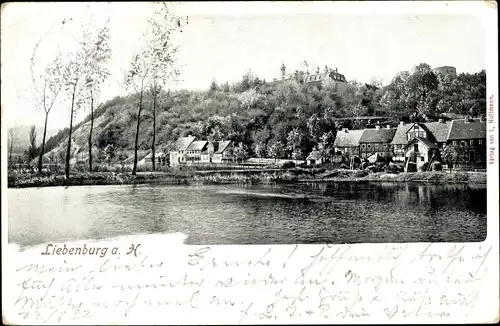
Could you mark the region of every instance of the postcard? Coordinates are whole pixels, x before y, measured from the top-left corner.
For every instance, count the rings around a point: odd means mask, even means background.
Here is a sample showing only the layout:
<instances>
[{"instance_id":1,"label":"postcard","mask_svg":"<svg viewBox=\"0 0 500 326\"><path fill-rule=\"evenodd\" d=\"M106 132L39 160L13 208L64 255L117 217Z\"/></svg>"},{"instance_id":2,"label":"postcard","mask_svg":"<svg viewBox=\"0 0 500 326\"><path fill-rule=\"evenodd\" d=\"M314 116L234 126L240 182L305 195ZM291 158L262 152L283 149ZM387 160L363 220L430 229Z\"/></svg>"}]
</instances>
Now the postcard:
<instances>
[{"instance_id":1,"label":"postcard","mask_svg":"<svg viewBox=\"0 0 500 326\"><path fill-rule=\"evenodd\" d=\"M499 319L498 164L498 60L497 3L492 1L422 2L196 2L2 3L1 35L2 87L2 322L13 325L356 324L497 323Z\"/></svg>"}]
</instances>

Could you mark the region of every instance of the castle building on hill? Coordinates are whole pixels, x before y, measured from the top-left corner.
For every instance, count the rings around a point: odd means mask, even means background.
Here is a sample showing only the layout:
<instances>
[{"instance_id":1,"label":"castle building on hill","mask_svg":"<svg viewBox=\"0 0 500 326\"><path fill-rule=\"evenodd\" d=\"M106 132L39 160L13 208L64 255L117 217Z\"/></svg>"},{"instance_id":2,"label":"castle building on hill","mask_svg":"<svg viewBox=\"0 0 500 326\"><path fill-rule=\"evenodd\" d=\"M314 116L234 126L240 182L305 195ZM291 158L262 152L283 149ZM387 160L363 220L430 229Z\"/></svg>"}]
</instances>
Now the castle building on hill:
<instances>
[{"instance_id":1,"label":"castle building on hill","mask_svg":"<svg viewBox=\"0 0 500 326\"><path fill-rule=\"evenodd\" d=\"M280 79L275 79L275 82L291 80L295 80L300 83L315 84L321 84L322 81L329 79L333 81L335 86L335 91L341 92L347 88L348 84L346 79L344 75L338 72L338 68L332 69L325 65L324 69L322 70L318 67L311 71L307 68L306 70L295 70L295 72L287 73L287 69L284 63L283 63L280 69L281 73Z\"/></svg>"},{"instance_id":2,"label":"castle building on hill","mask_svg":"<svg viewBox=\"0 0 500 326\"><path fill-rule=\"evenodd\" d=\"M452 77L453 78L457 77L457 72L455 67L451 66L443 66L435 68L434 67L433 72L436 74L444 75L448 75Z\"/></svg>"}]
</instances>

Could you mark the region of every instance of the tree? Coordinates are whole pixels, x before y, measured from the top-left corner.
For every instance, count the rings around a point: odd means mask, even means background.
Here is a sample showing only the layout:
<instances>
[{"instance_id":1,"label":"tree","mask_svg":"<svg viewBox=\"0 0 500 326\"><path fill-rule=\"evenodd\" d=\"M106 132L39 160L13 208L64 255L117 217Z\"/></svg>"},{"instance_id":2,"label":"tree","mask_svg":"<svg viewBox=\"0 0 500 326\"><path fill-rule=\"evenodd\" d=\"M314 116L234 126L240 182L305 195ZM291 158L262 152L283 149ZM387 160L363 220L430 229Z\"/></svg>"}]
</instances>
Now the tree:
<instances>
[{"instance_id":1,"label":"tree","mask_svg":"<svg viewBox=\"0 0 500 326\"><path fill-rule=\"evenodd\" d=\"M126 154L122 151L120 150L117 155L116 154L118 160L120 163L122 171L123 171L127 158Z\"/></svg>"},{"instance_id":2,"label":"tree","mask_svg":"<svg viewBox=\"0 0 500 326\"><path fill-rule=\"evenodd\" d=\"M162 88L167 80L178 74L178 70L173 66L175 62L175 56L178 50L173 44L173 33L181 28L180 18L173 15L170 11L165 2L163 2L158 10L154 12L152 18L148 20L149 26L148 33L144 33L145 43L145 47L135 55L133 56L131 64L125 78L125 88L132 90L139 96L134 146L134 160L132 174L136 175L138 157L137 159L138 144L144 96L150 86L153 85L152 91L153 99L153 137L155 139L156 129L156 102L157 90ZM153 163L154 161L154 144L155 140L153 139L152 147Z\"/></svg>"},{"instance_id":3,"label":"tree","mask_svg":"<svg viewBox=\"0 0 500 326\"><path fill-rule=\"evenodd\" d=\"M257 157L262 158L266 157L267 151L267 146L268 142L271 137L271 133L270 133L269 129L265 128L260 130L259 130L253 134L254 152Z\"/></svg>"},{"instance_id":4,"label":"tree","mask_svg":"<svg viewBox=\"0 0 500 326\"><path fill-rule=\"evenodd\" d=\"M291 154L292 159L296 160L301 158L302 154L302 148L301 150L302 140L302 135L298 129L299 128L294 128L293 130L289 132L287 139L287 148L288 150Z\"/></svg>"},{"instance_id":5,"label":"tree","mask_svg":"<svg viewBox=\"0 0 500 326\"><path fill-rule=\"evenodd\" d=\"M34 70L37 46L35 47L31 62L32 91L35 99L35 103L37 107L42 109L45 115L44 122L44 126L42 140L38 160L38 171L42 172L42 161L45 150L45 146L49 113L50 113L57 99L62 88L62 77L61 54L56 55L55 59L50 62L45 68L43 74L36 78Z\"/></svg>"},{"instance_id":6,"label":"tree","mask_svg":"<svg viewBox=\"0 0 500 326\"><path fill-rule=\"evenodd\" d=\"M29 131L29 142L30 144L28 152L28 157L30 163L36 156L37 154L36 142L36 138L37 134L35 125L31 125Z\"/></svg>"},{"instance_id":7,"label":"tree","mask_svg":"<svg viewBox=\"0 0 500 326\"><path fill-rule=\"evenodd\" d=\"M12 163L12 155L14 143L17 141L16 133L14 128L10 128L8 132L9 154L9 160L8 158L9 164Z\"/></svg>"},{"instance_id":8,"label":"tree","mask_svg":"<svg viewBox=\"0 0 500 326\"><path fill-rule=\"evenodd\" d=\"M224 127L220 117L212 116L203 122L202 122L200 134L201 138L205 138L211 142L215 142L223 140L225 136L223 130Z\"/></svg>"},{"instance_id":9,"label":"tree","mask_svg":"<svg viewBox=\"0 0 500 326\"><path fill-rule=\"evenodd\" d=\"M334 152L334 148L335 134L331 131L324 133L321 137L320 141L317 148L320 155L328 159L332 156Z\"/></svg>"},{"instance_id":10,"label":"tree","mask_svg":"<svg viewBox=\"0 0 500 326\"><path fill-rule=\"evenodd\" d=\"M448 162L467 161L467 153L462 147L453 145L454 144L448 144L443 150L442 154L442 158L446 161Z\"/></svg>"},{"instance_id":11,"label":"tree","mask_svg":"<svg viewBox=\"0 0 500 326\"><path fill-rule=\"evenodd\" d=\"M69 178L70 170L71 149L73 125L73 120L78 108L82 105L84 100L82 91L86 83L88 64L91 58L89 56L86 50L89 46L88 43L91 42L91 33L89 28L87 28L82 31L82 36L75 36L79 41L74 51L67 53L66 61L63 67L62 81L65 93L70 97L70 116L68 142L67 144L65 164L65 175L67 179Z\"/></svg>"},{"instance_id":12,"label":"tree","mask_svg":"<svg viewBox=\"0 0 500 326\"><path fill-rule=\"evenodd\" d=\"M45 147L48 119L49 114L59 96L62 86L62 72L61 53L51 54L54 58L43 67L43 64L39 65L39 55L38 51L44 39L57 25L63 29L67 21L72 21L71 17L69 20L63 19L60 26L58 23L48 30L38 41L33 48L30 65L31 81L31 90L35 105L38 110L42 110L45 114L44 121L44 127L41 145L39 153L37 168L40 173L42 169L42 159L45 152ZM38 71L39 66L42 66L42 71Z\"/></svg>"},{"instance_id":13,"label":"tree","mask_svg":"<svg viewBox=\"0 0 500 326\"><path fill-rule=\"evenodd\" d=\"M85 54L83 55L87 58L85 88L85 91L90 103L90 127L88 140L89 152L89 172L92 172L92 151L93 143L92 139L93 135L94 119L94 108L99 96L101 85L109 75L109 72L105 65L111 56L111 49L108 42L109 40L109 19L102 28L98 30L98 31L93 38L93 42L86 43Z\"/></svg>"},{"instance_id":14,"label":"tree","mask_svg":"<svg viewBox=\"0 0 500 326\"><path fill-rule=\"evenodd\" d=\"M212 79L209 89L209 93L214 93L219 90L219 88L215 79L216 78Z\"/></svg>"},{"instance_id":15,"label":"tree","mask_svg":"<svg viewBox=\"0 0 500 326\"><path fill-rule=\"evenodd\" d=\"M275 164L277 161L277 159L283 155L284 149L285 147L281 141L277 140L272 140L268 145L268 152L271 157L275 159Z\"/></svg>"},{"instance_id":16,"label":"tree","mask_svg":"<svg viewBox=\"0 0 500 326\"><path fill-rule=\"evenodd\" d=\"M116 149L114 145L110 144L109 144L104 148L103 153L103 158L107 163L109 167L110 165L116 156Z\"/></svg>"},{"instance_id":17,"label":"tree","mask_svg":"<svg viewBox=\"0 0 500 326\"><path fill-rule=\"evenodd\" d=\"M233 150L233 155L237 162L240 162L247 158L248 156L247 146L245 144L241 143L239 143L237 147L236 145Z\"/></svg>"}]
</instances>

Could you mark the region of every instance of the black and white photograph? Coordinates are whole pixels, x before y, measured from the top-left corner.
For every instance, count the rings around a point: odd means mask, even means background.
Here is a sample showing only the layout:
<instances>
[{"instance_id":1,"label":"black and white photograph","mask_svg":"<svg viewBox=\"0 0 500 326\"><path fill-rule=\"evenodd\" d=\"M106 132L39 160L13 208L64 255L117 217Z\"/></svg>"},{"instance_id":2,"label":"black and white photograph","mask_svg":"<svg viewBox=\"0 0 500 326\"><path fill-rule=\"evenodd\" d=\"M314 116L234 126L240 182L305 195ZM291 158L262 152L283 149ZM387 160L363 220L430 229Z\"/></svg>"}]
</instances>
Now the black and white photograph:
<instances>
[{"instance_id":1,"label":"black and white photograph","mask_svg":"<svg viewBox=\"0 0 500 326\"><path fill-rule=\"evenodd\" d=\"M9 3L2 6L2 139L3 203L7 205L1 219L9 247L25 253L35 249L41 266L75 242L88 247L75 249L74 254L100 255L89 243L127 239L179 238L189 251L190 246L288 246L329 245L389 246L471 243L480 246L475 260L487 256L488 219L492 191L490 171L498 159L492 134L496 119L495 97L488 91L492 77L486 49L492 46L485 22L473 13L444 14L422 11L336 11L343 2L311 3L311 7L331 5L332 11L307 13L306 3L262 3L258 10L249 3L130 2ZM21 290L52 289L41 281L28 286L24 281ZM456 247L447 252L450 259L461 253ZM65 323L46 312L48 322ZM190 257L199 259L205 251L198 249ZM15 296L16 309L27 309L20 302ZM252 315L245 305L238 314ZM364 309L350 316L368 316ZM345 278L360 271L348 269ZM140 245L129 250L135 255Z\"/></svg>"}]
</instances>

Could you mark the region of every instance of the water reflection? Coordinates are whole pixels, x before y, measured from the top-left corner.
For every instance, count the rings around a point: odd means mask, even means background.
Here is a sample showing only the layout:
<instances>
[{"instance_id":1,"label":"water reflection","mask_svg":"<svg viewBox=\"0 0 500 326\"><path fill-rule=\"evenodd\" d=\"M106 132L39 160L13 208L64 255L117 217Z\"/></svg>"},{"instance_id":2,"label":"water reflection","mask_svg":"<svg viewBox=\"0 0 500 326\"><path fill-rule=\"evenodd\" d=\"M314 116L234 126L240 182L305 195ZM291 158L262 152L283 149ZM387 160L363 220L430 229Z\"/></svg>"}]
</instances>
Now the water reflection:
<instances>
[{"instance_id":1,"label":"water reflection","mask_svg":"<svg viewBox=\"0 0 500 326\"><path fill-rule=\"evenodd\" d=\"M99 239L122 235L182 232L188 236L187 244L270 244L315 243L404 242L450 241L457 242L483 241L486 236L486 188L472 188L466 185L430 185L406 183L310 183L286 185L163 186L153 185L20 189L8 189L9 241L24 245L31 245L51 241L61 241L73 239Z\"/></svg>"}]
</instances>

